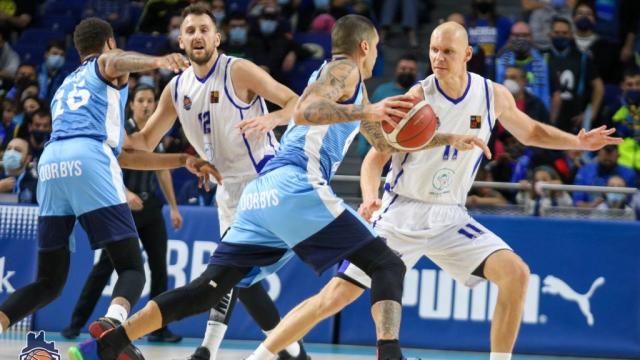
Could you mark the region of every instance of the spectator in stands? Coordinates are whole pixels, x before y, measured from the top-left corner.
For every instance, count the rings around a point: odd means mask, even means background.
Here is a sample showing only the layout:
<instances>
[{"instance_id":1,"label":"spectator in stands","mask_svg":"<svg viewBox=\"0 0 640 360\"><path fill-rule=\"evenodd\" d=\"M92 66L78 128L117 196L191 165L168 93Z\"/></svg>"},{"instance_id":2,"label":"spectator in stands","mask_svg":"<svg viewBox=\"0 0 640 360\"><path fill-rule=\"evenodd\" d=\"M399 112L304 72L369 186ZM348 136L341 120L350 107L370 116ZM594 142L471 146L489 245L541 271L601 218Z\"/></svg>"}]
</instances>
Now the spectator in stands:
<instances>
[{"instance_id":1,"label":"spectator in stands","mask_svg":"<svg viewBox=\"0 0 640 360\"><path fill-rule=\"evenodd\" d=\"M592 57L596 70L605 84L617 84L620 82L622 66L620 62L620 57L611 55L621 52L619 44L599 35L594 31L596 24L595 10L587 3L580 3L574 8L573 15L573 20L576 29L575 38L576 45L579 50L588 54Z\"/></svg>"},{"instance_id":2,"label":"spectator in stands","mask_svg":"<svg viewBox=\"0 0 640 360\"><path fill-rule=\"evenodd\" d=\"M44 56L44 63L40 65L38 76L38 81L40 85L40 92L39 97L48 103L52 100L53 95L69 73L69 72L63 69L65 61L65 47L64 42L55 40L49 43Z\"/></svg>"},{"instance_id":3,"label":"spectator in stands","mask_svg":"<svg viewBox=\"0 0 640 360\"><path fill-rule=\"evenodd\" d=\"M625 73L624 79L622 85L623 93L621 97L619 107L612 116L612 121L617 130L617 136L624 138L624 142L618 146L620 157L618 161L619 164L640 171L640 72L636 69L632 69Z\"/></svg>"},{"instance_id":4,"label":"spectator in stands","mask_svg":"<svg viewBox=\"0 0 640 360\"><path fill-rule=\"evenodd\" d=\"M234 12L229 15L227 23L227 37L222 47L226 54L246 59L255 62L256 54L256 50L261 46L257 43L260 38L253 36L249 37L250 29L249 23L244 14L238 12Z\"/></svg>"},{"instance_id":5,"label":"spectator in stands","mask_svg":"<svg viewBox=\"0 0 640 360\"><path fill-rule=\"evenodd\" d=\"M486 68L485 57L484 53L482 49L479 45L475 44L469 44L472 48L472 55L471 59L467 63L467 70L480 75L486 78ZM466 28L465 19L464 15L456 12L451 14L447 17L447 21L452 21L458 23Z\"/></svg>"},{"instance_id":6,"label":"spectator in stands","mask_svg":"<svg viewBox=\"0 0 640 360\"><path fill-rule=\"evenodd\" d=\"M617 175L623 178L628 187L636 187L636 173L630 168L617 164L619 155L617 146L613 145L609 145L598 151L597 157L595 162L584 165L577 173L574 183L576 185L586 185L605 186L611 176ZM591 194L583 192L573 192L573 198L574 204L579 207L590 208L596 207L601 202Z\"/></svg>"},{"instance_id":7,"label":"spectator in stands","mask_svg":"<svg viewBox=\"0 0 640 360\"><path fill-rule=\"evenodd\" d=\"M549 69L551 80L552 101L551 118L553 124L563 130L573 133L577 133L579 129L584 127L589 128L592 123L596 122L601 107L604 94L604 85L596 70L592 60L588 54L583 53L578 50L573 39L573 33L570 21L563 18L554 18L551 31L552 46L549 59ZM590 103L590 112L585 120L585 111Z\"/></svg>"},{"instance_id":8,"label":"spectator in stands","mask_svg":"<svg viewBox=\"0 0 640 360\"><path fill-rule=\"evenodd\" d=\"M225 21L226 11L225 2L222 0L214 0L212 1L211 2L211 12L214 18L215 18L216 24L220 27L222 26L224 19Z\"/></svg>"},{"instance_id":9,"label":"spectator in stands","mask_svg":"<svg viewBox=\"0 0 640 360\"><path fill-rule=\"evenodd\" d=\"M595 208L600 209L614 209L629 210L631 209L630 205L631 197L623 193L618 193L606 192L600 199L600 204ZM611 176L607 182L607 187L626 187L626 184L623 178L617 175L613 175L615 176Z\"/></svg>"},{"instance_id":10,"label":"spectator in stands","mask_svg":"<svg viewBox=\"0 0 640 360\"><path fill-rule=\"evenodd\" d=\"M540 50L546 51L550 49L551 45L549 34L551 30L551 25L553 17L560 17L571 18L571 9L574 7L576 0L550 0L542 2L542 6L532 11L529 20L529 24L531 29L533 44Z\"/></svg>"},{"instance_id":11,"label":"spectator in stands","mask_svg":"<svg viewBox=\"0 0 640 360\"><path fill-rule=\"evenodd\" d=\"M16 107L15 102L7 99L2 101L2 121L0 125L0 151L4 150L9 141L14 138L13 137L16 125L13 121L13 119L16 113Z\"/></svg>"},{"instance_id":12,"label":"spectator in stands","mask_svg":"<svg viewBox=\"0 0 640 360\"><path fill-rule=\"evenodd\" d=\"M554 160L553 165L558 172L561 178L563 183L568 184L573 184L577 173L584 164L584 161L582 156L582 152L578 150L567 150L562 152L562 156L560 156Z\"/></svg>"},{"instance_id":13,"label":"spectator in stands","mask_svg":"<svg viewBox=\"0 0 640 360\"><path fill-rule=\"evenodd\" d=\"M617 43L621 45L619 56L620 61L624 64L628 63L632 58L638 23L638 14L640 14L640 1L634 0L621 0L613 1L592 0L586 1L592 5L595 11L596 21L595 32L601 36Z\"/></svg>"},{"instance_id":14,"label":"spectator in stands","mask_svg":"<svg viewBox=\"0 0 640 360\"><path fill-rule=\"evenodd\" d=\"M544 183L551 184L562 184L557 173L553 168L546 166L540 166L534 169L533 174L530 181L522 181L521 183L531 189L527 191L520 191L516 197L517 204L524 205L526 213L538 216L543 215L546 208L553 207L572 207L572 201L571 196L565 191L553 191L542 189L539 185Z\"/></svg>"},{"instance_id":15,"label":"spectator in stands","mask_svg":"<svg viewBox=\"0 0 640 360\"><path fill-rule=\"evenodd\" d=\"M533 47L531 33L529 26L523 22L517 22L512 26L508 46L501 51L496 61L496 82L503 83L505 79L505 73L507 66L516 65L524 69L526 73L529 92L542 100L548 110L551 104L550 87L549 70L546 58L539 51Z\"/></svg>"},{"instance_id":16,"label":"spectator in stands","mask_svg":"<svg viewBox=\"0 0 640 360\"><path fill-rule=\"evenodd\" d=\"M477 45L482 48L485 56L486 70L486 76L493 79L495 71L495 57L498 52L507 42L512 24L511 20L503 16L498 15L496 11L496 0L472 0L472 12L466 21L469 37L469 41L470 45Z\"/></svg>"},{"instance_id":17,"label":"spectator in stands","mask_svg":"<svg viewBox=\"0 0 640 360\"><path fill-rule=\"evenodd\" d=\"M15 125L14 137L21 137L27 140L28 136L28 125L31 120L31 116L38 110L42 107L42 103L38 98L36 94L31 94L25 97L23 100L18 103L18 113L12 121Z\"/></svg>"},{"instance_id":18,"label":"spectator in stands","mask_svg":"<svg viewBox=\"0 0 640 360\"><path fill-rule=\"evenodd\" d=\"M131 22L131 13L130 15L131 6L129 0L88 0L83 11L83 18L92 17L98 17L110 23L115 33L122 36L130 33L132 29Z\"/></svg>"},{"instance_id":19,"label":"spectator in stands","mask_svg":"<svg viewBox=\"0 0 640 360\"><path fill-rule=\"evenodd\" d=\"M164 34L167 30L169 22L173 16L180 16L183 8L187 6L189 2L185 0L149 0L145 5L143 12L138 22L137 31L152 34Z\"/></svg>"},{"instance_id":20,"label":"spectator in stands","mask_svg":"<svg viewBox=\"0 0 640 360\"><path fill-rule=\"evenodd\" d=\"M19 92L26 87L28 82L37 82L37 71L35 66L31 64L25 63L21 63L18 67L15 74L14 83L13 87L9 90L5 96L5 98L9 99L16 100L17 94Z\"/></svg>"},{"instance_id":21,"label":"spectator in stands","mask_svg":"<svg viewBox=\"0 0 640 360\"><path fill-rule=\"evenodd\" d=\"M37 177L33 169L29 167L31 160L29 145L24 139L14 138L9 142L5 151L2 157L3 167L3 171L0 177L0 193L6 193L15 194L19 203L27 203L34 204L37 202L36 197Z\"/></svg>"},{"instance_id":22,"label":"spectator in stands","mask_svg":"<svg viewBox=\"0 0 640 360\"><path fill-rule=\"evenodd\" d=\"M36 13L39 0L2 0L0 8L0 32L5 34L13 32L20 32L30 25Z\"/></svg>"},{"instance_id":23,"label":"spectator in stands","mask_svg":"<svg viewBox=\"0 0 640 360\"><path fill-rule=\"evenodd\" d=\"M466 207L487 206L506 205L507 201L501 193L490 187L473 187L470 191L466 201ZM491 175L491 172L484 168L479 168L476 178L476 181L486 181L490 182L494 180Z\"/></svg>"},{"instance_id":24,"label":"spectator in stands","mask_svg":"<svg viewBox=\"0 0 640 360\"><path fill-rule=\"evenodd\" d=\"M52 131L52 122L51 115L47 109L40 109L35 111L31 117L31 121L28 126L29 137L28 138L31 149L31 153L33 157L34 163L37 163L39 158L43 151L46 143L49 139Z\"/></svg>"},{"instance_id":25,"label":"spectator in stands","mask_svg":"<svg viewBox=\"0 0 640 360\"><path fill-rule=\"evenodd\" d=\"M13 81L16 74L17 69L20 63L20 58L18 54L14 51L7 41L7 34L0 32L0 78L3 82L3 86L6 90L9 87L4 84L5 80Z\"/></svg>"},{"instance_id":26,"label":"spectator in stands","mask_svg":"<svg viewBox=\"0 0 640 360\"><path fill-rule=\"evenodd\" d=\"M515 98L517 107L522 111L531 117L541 122L549 124L550 122L549 113L541 99L537 96L528 91L528 86L526 72L519 66L511 65L506 67L504 84L509 90Z\"/></svg>"},{"instance_id":27,"label":"spectator in stands","mask_svg":"<svg viewBox=\"0 0 640 360\"><path fill-rule=\"evenodd\" d=\"M336 22L335 18L329 14L324 13L315 17L312 22L310 30L313 32L330 34Z\"/></svg>"},{"instance_id":28,"label":"spectator in stands","mask_svg":"<svg viewBox=\"0 0 640 360\"><path fill-rule=\"evenodd\" d=\"M418 48L418 42L416 32L418 17L418 0L387 0L383 2L381 15L382 23L382 30L380 33L381 42L384 42L386 37L395 18L398 7L401 7L402 19L402 26L408 38L409 45L413 48Z\"/></svg>"}]
</instances>

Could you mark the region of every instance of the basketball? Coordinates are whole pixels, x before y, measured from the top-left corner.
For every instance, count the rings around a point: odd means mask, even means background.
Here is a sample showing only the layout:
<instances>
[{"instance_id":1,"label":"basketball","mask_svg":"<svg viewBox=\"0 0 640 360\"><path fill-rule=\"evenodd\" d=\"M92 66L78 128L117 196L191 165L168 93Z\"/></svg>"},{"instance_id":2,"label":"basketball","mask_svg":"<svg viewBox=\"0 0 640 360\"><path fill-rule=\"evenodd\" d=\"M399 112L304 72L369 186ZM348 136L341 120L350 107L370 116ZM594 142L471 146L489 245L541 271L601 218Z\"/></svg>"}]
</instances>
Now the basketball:
<instances>
[{"instance_id":1,"label":"basketball","mask_svg":"<svg viewBox=\"0 0 640 360\"><path fill-rule=\"evenodd\" d=\"M26 357L25 360L48 360L52 359L51 355L47 352L43 350L33 350L35 351L31 351Z\"/></svg>"},{"instance_id":2,"label":"basketball","mask_svg":"<svg viewBox=\"0 0 640 360\"><path fill-rule=\"evenodd\" d=\"M402 119L392 116L392 120L396 122L397 125L395 129L386 122L382 122L383 133L388 143L399 150L410 151L420 149L430 142L436 132L438 121L434 111L428 103L418 98L413 98L414 107L410 109Z\"/></svg>"}]
</instances>

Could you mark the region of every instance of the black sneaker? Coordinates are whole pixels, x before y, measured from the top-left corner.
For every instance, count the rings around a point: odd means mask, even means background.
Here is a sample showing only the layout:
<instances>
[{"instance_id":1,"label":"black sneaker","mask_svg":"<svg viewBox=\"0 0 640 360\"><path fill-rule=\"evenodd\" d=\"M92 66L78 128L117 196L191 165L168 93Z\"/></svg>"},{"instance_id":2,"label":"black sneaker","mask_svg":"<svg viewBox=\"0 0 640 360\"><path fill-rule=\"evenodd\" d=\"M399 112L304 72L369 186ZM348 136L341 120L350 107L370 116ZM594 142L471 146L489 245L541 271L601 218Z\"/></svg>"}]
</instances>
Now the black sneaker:
<instances>
[{"instance_id":1,"label":"black sneaker","mask_svg":"<svg viewBox=\"0 0 640 360\"><path fill-rule=\"evenodd\" d=\"M182 340L182 336L176 335L171 332L168 328L162 328L150 333L147 337L147 341L151 342L174 343L180 342Z\"/></svg>"},{"instance_id":2,"label":"black sneaker","mask_svg":"<svg viewBox=\"0 0 640 360\"><path fill-rule=\"evenodd\" d=\"M298 341L298 343L300 347L300 352L297 357L292 356L290 353L285 350L279 352L278 355L277 360L311 360L311 357L307 354L302 341Z\"/></svg>"},{"instance_id":3,"label":"black sneaker","mask_svg":"<svg viewBox=\"0 0 640 360\"><path fill-rule=\"evenodd\" d=\"M120 321L109 317L100 317L100 318L91 323L88 328L90 336L95 339L99 338L102 334L108 330L115 328L120 325Z\"/></svg>"},{"instance_id":4,"label":"black sneaker","mask_svg":"<svg viewBox=\"0 0 640 360\"><path fill-rule=\"evenodd\" d=\"M61 331L61 335L65 338L70 340L74 339L78 337L80 333L80 329L71 327L67 327Z\"/></svg>"},{"instance_id":5,"label":"black sneaker","mask_svg":"<svg viewBox=\"0 0 640 360\"><path fill-rule=\"evenodd\" d=\"M210 352L207 347L199 346L195 351L187 360L210 360L210 356L211 356Z\"/></svg>"}]
</instances>

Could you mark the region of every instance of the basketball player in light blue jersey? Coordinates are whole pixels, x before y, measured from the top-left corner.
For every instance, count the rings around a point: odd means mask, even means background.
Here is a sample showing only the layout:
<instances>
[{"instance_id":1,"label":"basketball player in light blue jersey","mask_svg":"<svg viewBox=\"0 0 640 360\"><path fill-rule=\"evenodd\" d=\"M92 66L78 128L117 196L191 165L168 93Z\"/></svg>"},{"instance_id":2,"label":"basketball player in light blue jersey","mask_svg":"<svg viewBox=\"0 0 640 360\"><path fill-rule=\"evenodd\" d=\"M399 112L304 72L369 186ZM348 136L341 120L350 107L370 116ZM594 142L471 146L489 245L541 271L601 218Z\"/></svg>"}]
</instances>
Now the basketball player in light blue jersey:
<instances>
[{"instance_id":1,"label":"basketball player in light blue jersey","mask_svg":"<svg viewBox=\"0 0 640 360\"><path fill-rule=\"evenodd\" d=\"M80 345L78 351L81 355L72 359L114 359L136 339L171 322L206 311L236 285L249 286L277 271L295 254L320 274L342 259L346 259L361 266L372 279L372 313L376 323L379 359L392 360L404 359L398 342L403 281L405 268L402 262L374 232L366 222L334 194L328 183L338 167L349 145L359 130L360 122L378 123L391 120L392 114L401 117L405 114L400 108L412 108L407 96L394 97L375 104L367 104L363 80L369 77L377 56L378 35L372 23L362 16L348 15L337 21L332 33L333 59L313 74L307 88L297 104L294 118L283 138L281 150L264 167L259 177L247 185L239 202L235 221L211 258L209 265L202 275L186 286L164 293L151 300L144 308L121 326L99 338ZM273 360L276 355L261 347L259 355ZM456 138L435 135L434 146L446 143L445 139Z\"/></svg>"},{"instance_id":2,"label":"basketball player in light blue jersey","mask_svg":"<svg viewBox=\"0 0 640 360\"><path fill-rule=\"evenodd\" d=\"M105 319L92 324L90 331L95 336L100 334L104 329L126 319L128 311L139 299L145 280L137 232L125 198L122 174L117 160L125 134L123 126L129 72L166 68L177 72L189 65L187 60L178 54L156 57L116 50L112 29L108 23L95 17L81 21L74 31L74 43L83 63L68 76L57 91L52 103L53 133L38 163L39 180L37 194L40 211L38 227L38 273L35 282L16 291L0 307L0 332L57 298L64 286L69 269L70 255L69 240L76 218L89 236L92 249L102 248L108 253L119 276L113 292L113 298ZM187 158L196 168L203 163L182 155L146 156L138 151L122 155L122 162L128 167L144 169L157 168L173 168L185 165ZM125 358L136 352L135 347L125 351Z\"/></svg>"}]
</instances>

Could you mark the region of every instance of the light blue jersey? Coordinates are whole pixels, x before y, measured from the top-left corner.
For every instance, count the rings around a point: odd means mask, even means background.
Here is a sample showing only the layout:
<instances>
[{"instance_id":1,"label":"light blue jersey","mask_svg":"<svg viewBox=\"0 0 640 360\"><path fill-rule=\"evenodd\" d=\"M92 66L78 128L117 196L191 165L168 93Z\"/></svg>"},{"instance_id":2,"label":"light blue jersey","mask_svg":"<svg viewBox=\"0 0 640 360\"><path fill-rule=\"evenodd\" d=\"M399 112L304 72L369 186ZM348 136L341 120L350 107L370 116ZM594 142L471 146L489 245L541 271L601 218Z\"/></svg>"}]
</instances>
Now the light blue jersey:
<instances>
[{"instance_id":1,"label":"light blue jersey","mask_svg":"<svg viewBox=\"0 0 640 360\"><path fill-rule=\"evenodd\" d=\"M56 92L51 104L53 129L50 142L54 142L59 140L80 137L92 138L101 142L105 142L113 151L116 156L120 153L124 137L124 125L125 117L124 110L126 105L128 90L127 85L117 88L101 76L98 66L97 57L91 57L86 60L72 73L63 82Z\"/></svg>"},{"instance_id":2,"label":"light blue jersey","mask_svg":"<svg viewBox=\"0 0 640 360\"><path fill-rule=\"evenodd\" d=\"M343 159L351 143L359 130L360 121L352 121L318 126L297 125L291 122L281 141L281 148L275 157L267 163L262 173L265 173L286 165L294 165L306 170L307 174L313 177L321 177L328 181L335 173ZM360 81L352 98L341 104L361 104L363 100L363 86ZM317 80L327 62L325 62L320 69L316 70L311 76L308 84L312 84Z\"/></svg>"}]
</instances>

